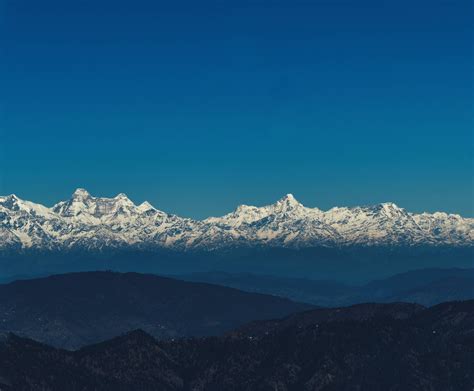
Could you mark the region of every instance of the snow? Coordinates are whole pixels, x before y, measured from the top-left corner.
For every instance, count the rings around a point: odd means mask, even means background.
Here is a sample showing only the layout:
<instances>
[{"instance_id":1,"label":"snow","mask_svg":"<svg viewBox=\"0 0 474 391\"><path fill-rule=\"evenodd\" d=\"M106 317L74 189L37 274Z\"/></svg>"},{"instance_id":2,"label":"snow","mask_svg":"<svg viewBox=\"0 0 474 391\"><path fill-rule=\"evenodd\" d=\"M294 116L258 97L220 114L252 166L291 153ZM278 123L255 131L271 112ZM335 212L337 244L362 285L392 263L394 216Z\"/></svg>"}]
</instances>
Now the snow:
<instances>
[{"instance_id":1,"label":"snow","mask_svg":"<svg viewBox=\"0 0 474 391\"><path fill-rule=\"evenodd\" d=\"M157 209L145 201L137 207L123 192L112 198L92 196L86 189L78 188L69 200L59 202L51 208L33 202L22 200L14 195L0 197L0 249L18 246L38 248L97 248L127 246L146 246L171 247L181 249L213 249L237 245L259 245L294 247L321 245L325 246L364 245L443 245L472 246L474 242L474 219L442 212L414 214L390 202L370 206L356 207L336 207L327 211L305 207L291 194L287 194L273 204L260 207L245 205L238 206L232 213L219 217L211 217L200 221L168 214Z\"/></svg>"},{"instance_id":2,"label":"snow","mask_svg":"<svg viewBox=\"0 0 474 391\"><path fill-rule=\"evenodd\" d=\"M157 210L147 201L144 202L138 206L137 210L141 212L145 212L151 210Z\"/></svg>"},{"instance_id":3,"label":"snow","mask_svg":"<svg viewBox=\"0 0 474 391\"><path fill-rule=\"evenodd\" d=\"M83 199L90 197L90 195L87 190L86 190L82 188L77 188L74 192L72 196L72 198Z\"/></svg>"}]
</instances>

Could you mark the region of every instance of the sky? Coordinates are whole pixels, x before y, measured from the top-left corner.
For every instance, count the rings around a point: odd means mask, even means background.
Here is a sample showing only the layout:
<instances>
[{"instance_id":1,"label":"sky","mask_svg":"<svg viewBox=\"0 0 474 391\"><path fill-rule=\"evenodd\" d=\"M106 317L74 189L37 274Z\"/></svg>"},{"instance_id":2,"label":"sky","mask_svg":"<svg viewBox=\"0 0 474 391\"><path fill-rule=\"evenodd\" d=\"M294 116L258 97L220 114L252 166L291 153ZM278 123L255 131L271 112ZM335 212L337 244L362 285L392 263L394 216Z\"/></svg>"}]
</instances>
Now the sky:
<instances>
[{"instance_id":1,"label":"sky","mask_svg":"<svg viewBox=\"0 0 474 391\"><path fill-rule=\"evenodd\" d=\"M198 218L230 212L239 204L268 205L290 192L303 204L323 209L391 201L413 212L441 210L474 217L473 108L473 32L471 0L417 0L209 1L74 1L0 0L0 192L51 205L68 197L79 186L98 196L113 196L122 191L137 203L147 200L163 211Z\"/></svg>"}]
</instances>

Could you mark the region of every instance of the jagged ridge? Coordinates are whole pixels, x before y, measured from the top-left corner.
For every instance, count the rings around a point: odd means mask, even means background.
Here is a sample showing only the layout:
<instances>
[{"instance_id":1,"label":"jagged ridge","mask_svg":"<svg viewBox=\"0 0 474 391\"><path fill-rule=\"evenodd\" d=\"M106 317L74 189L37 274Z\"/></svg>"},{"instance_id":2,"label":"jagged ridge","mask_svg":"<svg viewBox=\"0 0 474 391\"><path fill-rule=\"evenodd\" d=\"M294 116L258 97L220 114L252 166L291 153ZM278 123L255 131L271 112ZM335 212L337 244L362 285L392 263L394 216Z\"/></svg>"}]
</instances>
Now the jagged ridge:
<instances>
[{"instance_id":1,"label":"jagged ridge","mask_svg":"<svg viewBox=\"0 0 474 391\"><path fill-rule=\"evenodd\" d=\"M85 189L77 189L69 200L60 202L51 208L21 199L13 195L0 197L0 249L63 249L76 248L95 249L125 247L149 248L164 247L186 250L197 249L211 250L235 246L262 246L300 247L323 246L331 247L356 245L369 246L472 246L474 242L474 219L441 212L417 214L411 213L392 203L385 203L364 207L336 207L327 211L305 207L290 194L271 205L260 207L241 205L235 211L221 217L211 217L204 220L195 220L166 213L155 208L148 201L136 206L123 192L113 198L93 197Z\"/></svg>"}]
</instances>

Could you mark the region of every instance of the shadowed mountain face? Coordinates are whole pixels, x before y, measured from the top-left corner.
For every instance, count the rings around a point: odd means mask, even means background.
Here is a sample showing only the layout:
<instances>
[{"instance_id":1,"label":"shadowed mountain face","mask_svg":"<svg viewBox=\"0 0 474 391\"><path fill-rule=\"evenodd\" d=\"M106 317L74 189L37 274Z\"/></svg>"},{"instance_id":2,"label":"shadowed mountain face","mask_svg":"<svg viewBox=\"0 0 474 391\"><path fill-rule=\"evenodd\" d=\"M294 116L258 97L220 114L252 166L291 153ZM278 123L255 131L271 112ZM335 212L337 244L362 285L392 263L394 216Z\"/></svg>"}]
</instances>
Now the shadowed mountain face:
<instances>
[{"instance_id":1,"label":"shadowed mountain face","mask_svg":"<svg viewBox=\"0 0 474 391\"><path fill-rule=\"evenodd\" d=\"M427 309L417 305L403 304L366 304L345 308L312 310L278 320L254 322L222 337L159 342L142 331L136 331L114 339L73 352L58 350L9 334L0 343L0 383L6 384L1 389L22 390L139 390L274 391L396 390L471 391L474 383L474 301L446 303Z\"/></svg>"},{"instance_id":2,"label":"shadowed mountain face","mask_svg":"<svg viewBox=\"0 0 474 391\"><path fill-rule=\"evenodd\" d=\"M140 328L159 338L214 335L220 334L252 320L280 317L290 313L311 308L311 306L272 296L243 292L235 289L201 283L193 283L149 275L131 273L90 272L59 275L32 280L18 281L0 286L0 331L9 331L60 347L74 348L107 339L131 330Z\"/></svg>"},{"instance_id":3,"label":"shadowed mountain face","mask_svg":"<svg viewBox=\"0 0 474 391\"><path fill-rule=\"evenodd\" d=\"M410 302L430 306L446 301L474 299L474 269L452 269L425 269L398 274L388 278L374 281L364 285L350 285L335 281L292 278L244 273L227 273L221 272L195 273L178 276L182 280L207 282L249 291L276 295L320 306L340 306L368 302Z\"/></svg>"}]
</instances>

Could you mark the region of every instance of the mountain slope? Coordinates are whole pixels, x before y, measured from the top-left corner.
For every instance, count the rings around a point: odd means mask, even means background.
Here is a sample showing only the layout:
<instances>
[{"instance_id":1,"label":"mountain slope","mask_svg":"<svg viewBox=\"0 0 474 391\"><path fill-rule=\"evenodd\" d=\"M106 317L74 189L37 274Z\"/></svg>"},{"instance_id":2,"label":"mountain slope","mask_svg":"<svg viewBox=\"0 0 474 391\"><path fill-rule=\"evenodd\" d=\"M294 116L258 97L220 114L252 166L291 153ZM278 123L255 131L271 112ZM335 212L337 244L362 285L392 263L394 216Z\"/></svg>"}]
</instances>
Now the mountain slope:
<instances>
[{"instance_id":1,"label":"mountain slope","mask_svg":"<svg viewBox=\"0 0 474 391\"><path fill-rule=\"evenodd\" d=\"M204 282L232 287L247 291L275 295L320 306L331 307L368 302L407 302L425 305L434 305L445 301L464 300L474 299L474 269L465 269L451 268L449 269L423 269L397 274L388 278L373 281L363 285L351 285L329 280L314 280L302 278L293 278L245 273L204 272L180 275L176 277L188 281Z\"/></svg>"},{"instance_id":2,"label":"mountain slope","mask_svg":"<svg viewBox=\"0 0 474 391\"><path fill-rule=\"evenodd\" d=\"M354 304L344 300L349 300L357 295L359 287L350 285L335 281L325 280L313 280L305 278L295 278L247 273L204 272L178 275L175 277L187 281L203 282L227 286L246 291L266 294L270 294L290 298L293 300L311 303L316 303L321 306L336 306L346 304Z\"/></svg>"},{"instance_id":3,"label":"mountain slope","mask_svg":"<svg viewBox=\"0 0 474 391\"><path fill-rule=\"evenodd\" d=\"M129 248L171 248L181 250L212 250L240 246L265 246L299 248L320 246L329 247L352 246L451 246L472 247L474 243L474 219L439 212L432 214L412 214L390 202L366 207L334 208L325 212L318 209L305 207L290 194L271 205L260 207L241 205L233 212L221 217L213 217L200 221L168 214L156 209L147 202L137 206L123 193L113 198L93 197L85 189L77 189L69 200L60 202L51 208L20 199L14 195L0 197L0 250L37 249L43 250Z\"/></svg>"},{"instance_id":4,"label":"mountain slope","mask_svg":"<svg viewBox=\"0 0 474 391\"><path fill-rule=\"evenodd\" d=\"M114 339L73 352L55 349L12 335L6 335L0 342L0 381L6 385L2 389L26 390L41 389L46 391L94 389L100 391L104 390L221 391L279 391L391 390L471 391L474 386L474 301L446 303L430 308L400 303L379 305L367 304L346 308L313 310L278 320L255 322L223 337L158 342L142 331L135 331Z\"/></svg>"},{"instance_id":5,"label":"mountain slope","mask_svg":"<svg viewBox=\"0 0 474 391\"><path fill-rule=\"evenodd\" d=\"M106 339L133 329L142 328L156 337L165 338L188 336L217 335L251 320L277 317L312 307L310 305L302 304L276 297L239 291L235 289L207 284L186 282L173 279L134 273L89 272L58 275L38 279L19 281L0 286L0 331L12 332L60 347L74 348Z\"/></svg>"}]
</instances>

